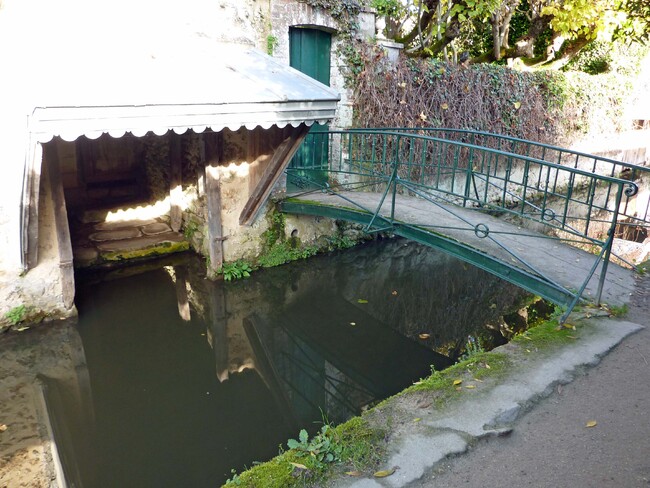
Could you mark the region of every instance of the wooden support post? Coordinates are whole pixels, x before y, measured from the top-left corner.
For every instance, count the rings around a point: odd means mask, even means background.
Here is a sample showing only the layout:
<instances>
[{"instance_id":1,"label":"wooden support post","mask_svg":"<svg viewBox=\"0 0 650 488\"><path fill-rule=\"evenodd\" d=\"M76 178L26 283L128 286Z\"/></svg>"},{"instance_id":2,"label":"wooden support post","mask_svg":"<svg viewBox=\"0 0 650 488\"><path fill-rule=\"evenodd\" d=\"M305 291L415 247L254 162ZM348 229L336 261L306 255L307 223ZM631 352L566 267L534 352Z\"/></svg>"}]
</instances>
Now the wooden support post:
<instances>
[{"instance_id":1,"label":"wooden support post","mask_svg":"<svg viewBox=\"0 0 650 488\"><path fill-rule=\"evenodd\" d=\"M179 232L182 224L182 211L181 207L182 193L182 167L181 144L181 137L171 130L170 135L170 190L170 226L174 232Z\"/></svg>"},{"instance_id":2,"label":"wooden support post","mask_svg":"<svg viewBox=\"0 0 650 488\"><path fill-rule=\"evenodd\" d=\"M309 130L306 125L302 124L298 128L293 130L290 136L283 141L275 151L268 164L259 182L253 191L240 215L239 221L240 225L251 225L254 221L257 215L268 198L275 184L282 174L288 165L292 157L302 142Z\"/></svg>"},{"instance_id":3,"label":"wooden support post","mask_svg":"<svg viewBox=\"0 0 650 488\"><path fill-rule=\"evenodd\" d=\"M225 291L221 283L218 283L209 288L210 306L210 327L212 335L212 345L215 357L216 374L219 381L222 382L228 379L229 375L228 362L228 347L227 324Z\"/></svg>"},{"instance_id":4,"label":"wooden support post","mask_svg":"<svg viewBox=\"0 0 650 488\"><path fill-rule=\"evenodd\" d=\"M191 315L188 297L187 286L188 278L187 280L188 272L186 266L174 266L174 272L176 281L175 284L177 300L179 314L180 318L188 323L191 319Z\"/></svg>"},{"instance_id":5,"label":"wooden support post","mask_svg":"<svg viewBox=\"0 0 650 488\"><path fill-rule=\"evenodd\" d=\"M54 209L54 214L59 255L59 264L61 271L62 295L65 308L69 309L73 306L75 290L74 281L73 255L64 192L62 181L60 176L58 154L57 149L54 143L45 144L44 153L45 159L47 166L47 173L51 190Z\"/></svg>"},{"instance_id":6,"label":"wooden support post","mask_svg":"<svg viewBox=\"0 0 650 488\"><path fill-rule=\"evenodd\" d=\"M208 242L209 260L207 272L208 278L213 279L216 277L217 271L223 264L223 242L224 238L222 232L221 199L221 191L219 166L208 165L205 169L205 180L207 200L208 224Z\"/></svg>"},{"instance_id":7,"label":"wooden support post","mask_svg":"<svg viewBox=\"0 0 650 488\"><path fill-rule=\"evenodd\" d=\"M23 191L23 264L25 271L34 268L38 263L38 237L39 215L39 201L40 185L42 166L42 148L40 144L33 143L30 138L29 144L30 146L27 160L28 165L26 169L25 184Z\"/></svg>"}]
</instances>

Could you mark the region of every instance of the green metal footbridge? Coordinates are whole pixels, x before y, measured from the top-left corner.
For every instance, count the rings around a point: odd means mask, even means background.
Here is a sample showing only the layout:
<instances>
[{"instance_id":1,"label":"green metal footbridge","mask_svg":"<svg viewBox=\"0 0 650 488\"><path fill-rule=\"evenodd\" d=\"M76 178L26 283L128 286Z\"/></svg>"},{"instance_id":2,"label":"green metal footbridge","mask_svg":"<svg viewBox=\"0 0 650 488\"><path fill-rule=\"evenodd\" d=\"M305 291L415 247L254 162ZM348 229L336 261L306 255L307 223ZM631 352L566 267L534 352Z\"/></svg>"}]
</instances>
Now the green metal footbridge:
<instances>
[{"instance_id":1,"label":"green metal footbridge","mask_svg":"<svg viewBox=\"0 0 650 488\"><path fill-rule=\"evenodd\" d=\"M647 188L650 183L650 168L506 136L468 130L418 129L362 129L309 134L300 149L301 153L287 170L288 196L279 203L282 212L340 219L362 224L367 232L390 232L442 250L567 308L563 321L581 299L620 305L628 300L632 279L632 265L616 255L613 245L616 237L642 241L650 231L648 202L638 198L640 187ZM437 277L431 276L431 288L435 289Z\"/></svg>"}]
</instances>

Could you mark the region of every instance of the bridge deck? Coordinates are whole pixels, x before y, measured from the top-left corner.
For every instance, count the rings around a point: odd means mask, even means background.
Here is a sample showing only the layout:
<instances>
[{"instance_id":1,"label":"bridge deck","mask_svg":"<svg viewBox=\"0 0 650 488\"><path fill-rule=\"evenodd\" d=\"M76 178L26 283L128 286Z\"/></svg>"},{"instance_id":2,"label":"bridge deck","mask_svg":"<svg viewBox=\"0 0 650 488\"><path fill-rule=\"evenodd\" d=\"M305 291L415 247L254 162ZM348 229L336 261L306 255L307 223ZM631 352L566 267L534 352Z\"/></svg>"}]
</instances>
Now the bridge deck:
<instances>
[{"instance_id":1,"label":"bridge deck","mask_svg":"<svg viewBox=\"0 0 650 488\"><path fill-rule=\"evenodd\" d=\"M534 231L526 229L480 211L446 204L433 204L420 198L398 195L395 202L394 217L396 223L393 232L443 250L555 302L567 304L570 300L568 290L574 293L581 288L592 267L597 260L597 256ZM355 221L361 223L369 223L381 200L382 194L369 192L340 192L336 194L316 192L283 201L281 207L284 212L318 215ZM610 262L602 295L602 301L611 305L621 305L628 302L634 285L633 272ZM600 266L585 288L583 298L589 299L596 296L601 269ZM387 198L378 215L389 218L391 211L391 200ZM389 226L387 220L379 218L372 223L375 229Z\"/></svg>"}]
</instances>

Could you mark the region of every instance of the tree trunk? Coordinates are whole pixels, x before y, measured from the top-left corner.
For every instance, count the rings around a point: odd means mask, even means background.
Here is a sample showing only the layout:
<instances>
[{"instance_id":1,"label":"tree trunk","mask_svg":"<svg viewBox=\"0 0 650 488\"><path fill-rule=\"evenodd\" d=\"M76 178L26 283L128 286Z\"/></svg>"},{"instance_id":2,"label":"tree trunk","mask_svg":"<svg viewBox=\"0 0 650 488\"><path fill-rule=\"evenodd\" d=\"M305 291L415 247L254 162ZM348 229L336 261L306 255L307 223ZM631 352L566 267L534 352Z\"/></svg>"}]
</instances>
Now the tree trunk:
<instances>
[{"instance_id":1,"label":"tree trunk","mask_svg":"<svg viewBox=\"0 0 650 488\"><path fill-rule=\"evenodd\" d=\"M543 15L534 17L526 34L520 37L515 43L515 45L511 52L508 53L508 57L526 57L530 58L534 57L534 50L537 40L540 36L550 24L552 16Z\"/></svg>"},{"instance_id":2,"label":"tree trunk","mask_svg":"<svg viewBox=\"0 0 650 488\"><path fill-rule=\"evenodd\" d=\"M401 38L395 38L396 42L408 45L418 37L420 32L427 32L432 20L435 18L439 0L425 0L423 12L418 22L408 34Z\"/></svg>"},{"instance_id":3,"label":"tree trunk","mask_svg":"<svg viewBox=\"0 0 650 488\"><path fill-rule=\"evenodd\" d=\"M583 48L592 41L583 36L577 38L577 39L565 42L560 50L554 54L555 56L545 63L541 64L540 68L556 70L560 69L570 62Z\"/></svg>"}]
</instances>

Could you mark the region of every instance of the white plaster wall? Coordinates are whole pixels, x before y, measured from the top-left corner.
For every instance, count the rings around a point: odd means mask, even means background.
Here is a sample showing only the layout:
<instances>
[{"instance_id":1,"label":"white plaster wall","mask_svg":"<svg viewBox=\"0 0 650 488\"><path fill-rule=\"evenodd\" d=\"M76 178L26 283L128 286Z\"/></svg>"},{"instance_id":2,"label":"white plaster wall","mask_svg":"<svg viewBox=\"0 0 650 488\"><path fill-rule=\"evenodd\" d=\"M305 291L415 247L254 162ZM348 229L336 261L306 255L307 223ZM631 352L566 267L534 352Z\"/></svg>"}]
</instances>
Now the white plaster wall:
<instances>
[{"instance_id":1,"label":"white plaster wall","mask_svg":"<svg viewBox=\"0 0 650 488\"><path fill-rule=\"evenodd\" d=\"M75 315L77 310L73 307L68 309L64 306L62 293L61 272L59 265L59 253L54 216L54 209L51 190L48 178L46 174L41 178L39 210L39 233L38 264L32 269L25 273L15 270L4 268L0 276L0 330L8 324L4 318L6 313L13 308L22 305L26 307L26 319L57 319L69 317Z\"/></svg>"}]
</instances>

